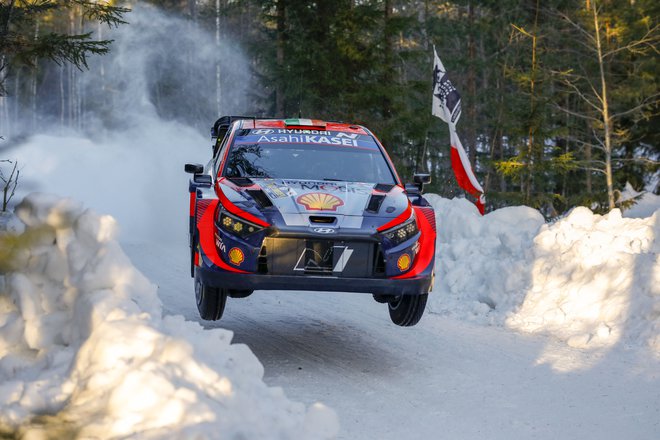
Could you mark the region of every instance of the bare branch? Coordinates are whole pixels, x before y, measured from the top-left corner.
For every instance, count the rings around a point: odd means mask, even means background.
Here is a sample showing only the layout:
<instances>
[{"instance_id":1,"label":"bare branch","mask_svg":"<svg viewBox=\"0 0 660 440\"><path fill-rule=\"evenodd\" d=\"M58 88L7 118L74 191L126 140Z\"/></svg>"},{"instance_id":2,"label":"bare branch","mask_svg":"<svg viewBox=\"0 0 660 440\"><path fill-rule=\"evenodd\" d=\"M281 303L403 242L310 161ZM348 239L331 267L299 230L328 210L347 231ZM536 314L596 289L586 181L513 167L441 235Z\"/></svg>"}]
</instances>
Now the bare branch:
<instances>
[{"instance_id":1,"label":"bare branch","mask_svg":"<svg viewBox=\"0 0 660 440\"><path fill-rule=\"evenodd\" d=\"M658 101L660 98L660 92L659 92L645 98L641 103L634 107L625 111L611 115L612 119L623 117L636 112L647 106L651 106L658 103Z\"/></svg>"},{"instance_id":2,"label":"bare branch","mask_svg":"<svg viewBox=\"0 0 660 440\"><path fill-rule=\"evenodd\" d=\"M2 190L3 195L2 206L1 212L6 211L8 205L12 198L14 197L18 183L20 174L20 169L18 169L18 161L0 160L0 162L5 162L13 165L11 172L7 178L3 173L0 168L0 179L4 184Z\"/></svg>"},{"instance_id":3,"label":"bare branch","mask_svg":"<svg viewBox=\"0 0 660 440\"><path fill-rule=\"evenodd\" d=\"M571 110L561 106L557 104L555 104L555 108L561 111L576 117L595 122L601 122L600 119L594 118L594 117L575 112Z\"/></svg>"},{"instance_id":4,"label":"bare branch","mask_svg":"<svg viewBox=\"0 0 660 440\"><path fill-rule=\"evenodd\" d=\"M602 113L602 108L597 105L576 86L574 82L567 78L562 78L562 83L571 88L580 98L594 109L599 113ZM596 98L602 102L600 95L595 92ZM593 87L588 79L587 81L594 91Z\"/></svg>"},{"instance_id":5,"label":"bare branch","mask_svg":"<svg viewBox=\"0 0 660 440\"><path fill-rule=\"evenodd\" d=\"M644 50L636 48L640 46L646 46L645 49L650 49L657 54L658 50L656 46L660 40L660 37L656 34L660 27L657 23L653 28L649 29L644 36L639 39L621 47L604 52L602 57L608 57L622 51L629 51L633 53L643 54Z\"/></svg>"},{"instance_id":6,"label":"bare branch","mask_svg":"<svg viewBox=\"0 0 660 440\"><path fill-rule=\"evenodd\" d=\"M578 31L580 32L586 37L593 42L594 46L596 44L596 40L594 36L593 36L579 24L575 22L569 17L565 14L558 12L559 17L561 18L568 23Z\"/></svg>"},{"instance_id":7,"label":"bare branch","mask_svg":"<svg viewBox=\"0 0 660 440\"><path fill-rule=\"evenodd\" d=\"M640 157L636 158L624 158L612 159L612 162L634 162L645 163L654 166L660 166L660 161L658 161L648 158L643 157Z\"/></svg>"}]
</instances>

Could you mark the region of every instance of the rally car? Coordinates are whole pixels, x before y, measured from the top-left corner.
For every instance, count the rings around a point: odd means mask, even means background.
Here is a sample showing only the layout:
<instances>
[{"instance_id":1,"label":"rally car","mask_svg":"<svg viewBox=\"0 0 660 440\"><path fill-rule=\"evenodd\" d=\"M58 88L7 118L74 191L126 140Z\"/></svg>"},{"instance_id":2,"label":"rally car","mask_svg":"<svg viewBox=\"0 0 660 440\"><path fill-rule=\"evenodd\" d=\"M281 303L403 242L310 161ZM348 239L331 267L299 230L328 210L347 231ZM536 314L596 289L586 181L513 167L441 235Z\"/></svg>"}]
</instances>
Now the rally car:
<instances>
[{"instance_id":1,"label":"rally car","mask_svg":"<svg viewBox=\"0 0 660 440\"><path fill-rule=\"evenodd\" d=\"M193 175L189 183L190 203L189 226L191 269L198 309L203 320L221 319L228 297L239 298L248 296L255 290L290 290L364 292L372 295L376 301L387 304L392 322L401 326L414 326L423 315L429 292L433 285L436 237L434 212L422 195L423 185L431 181L428 174L416 174L413 184L403 185L381 143L367 128L358 125L305 119L262 119L250 117L226 116L217 120L212 129L213 156L207 165L185 164L185 171Z\"/></svg>"}]
</instances>

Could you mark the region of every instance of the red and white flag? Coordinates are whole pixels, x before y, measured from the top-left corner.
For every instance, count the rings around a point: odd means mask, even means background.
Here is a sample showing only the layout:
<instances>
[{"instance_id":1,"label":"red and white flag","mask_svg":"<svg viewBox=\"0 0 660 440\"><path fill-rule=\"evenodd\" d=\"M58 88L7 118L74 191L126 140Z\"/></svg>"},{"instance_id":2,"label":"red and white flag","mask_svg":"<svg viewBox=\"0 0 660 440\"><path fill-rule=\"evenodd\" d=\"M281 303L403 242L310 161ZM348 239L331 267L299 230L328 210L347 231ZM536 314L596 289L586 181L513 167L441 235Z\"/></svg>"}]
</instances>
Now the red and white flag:
<instances>
[{"instance_id":1,"label":"red and white flag","mask_svg":"<svg viewBox=\"0 0 660 440\"><path fill-rule=\"evenodd\" d=\"M482 188L473 172L467 155L456 132L456 124L461 114L461 99L460 95L449 79L445 69L434 47L433 97L432 104L432 114L440 118L449 125L451 140L451 163L459 186L477 199L475 203L481 214L484 215L485 205L485 196Z\"/></svg>"}]
</instances>

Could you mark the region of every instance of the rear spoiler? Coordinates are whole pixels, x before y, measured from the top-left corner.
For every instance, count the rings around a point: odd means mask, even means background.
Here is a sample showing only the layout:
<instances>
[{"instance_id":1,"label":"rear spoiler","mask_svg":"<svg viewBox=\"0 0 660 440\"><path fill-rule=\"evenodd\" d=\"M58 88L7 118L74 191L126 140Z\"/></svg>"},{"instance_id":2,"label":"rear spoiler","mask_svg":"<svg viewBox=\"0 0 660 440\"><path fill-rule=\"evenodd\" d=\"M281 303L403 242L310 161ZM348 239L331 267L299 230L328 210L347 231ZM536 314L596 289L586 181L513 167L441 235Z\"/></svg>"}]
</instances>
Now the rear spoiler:
<instances>
[{"instance_id":1,"label":"rear spoiler","mask_svg":"<svg viewBox=\"0 0 660 440\"><path fill-rule=\"evenodd\" d=\"M222 116L215 122L211 129L211 137L215 139L219 137L220 134L224 135L227 131L230 125L234 122L240 120L254 120L258 119L254 116Z\"/></svg>"},{"instance_id":2,"label":"rear spoiler","mask_svg":"<svg viewBox=\"0 0 660 440\"><path fill-rule=\"evenodd\" d=\"M214 124L211 129L211 137L214 139L220 138L219 141L223 138L232 123L239 120L249 120L256 121L257 119L262 120L283 120L287 126L299 126L307 128L312 128L325 129L325 121L322 126L316 126L312 119L289 119L268 117L246 116L221 116Z\"/></svg>"}]
</instances>

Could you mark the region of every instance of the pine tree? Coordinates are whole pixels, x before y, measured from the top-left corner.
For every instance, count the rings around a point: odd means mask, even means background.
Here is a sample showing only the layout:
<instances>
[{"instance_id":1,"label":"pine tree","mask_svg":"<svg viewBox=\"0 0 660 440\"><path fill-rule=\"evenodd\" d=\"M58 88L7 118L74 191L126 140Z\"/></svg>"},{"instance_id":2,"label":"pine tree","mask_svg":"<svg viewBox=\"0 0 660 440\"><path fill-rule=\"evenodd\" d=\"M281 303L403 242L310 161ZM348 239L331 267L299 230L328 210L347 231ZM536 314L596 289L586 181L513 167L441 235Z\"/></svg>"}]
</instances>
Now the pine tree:
<instances>
[{"instance_id":1,"label":"pine tree","mask_svg":"<svg viewBox=\"0 0 660 440\"><path fill-rule=\"evenodd\" d=\"M70 63L80 69L87 67L87 57L91 54L105 54L109 51L110 40L94 40L91 32L75 34L60 32L35 33L35 29L40 20L57 12L79 10L86 19L100 22L110 26L117 26L125 23L121 17L130 10L104 1L82 0L8 0L0 6L0 95L6 94L5 81L9 68L17 68L21 66L35 66L35 60L43 58L51 60L59 64Z\"/></svg>"}]
</instances>

